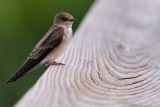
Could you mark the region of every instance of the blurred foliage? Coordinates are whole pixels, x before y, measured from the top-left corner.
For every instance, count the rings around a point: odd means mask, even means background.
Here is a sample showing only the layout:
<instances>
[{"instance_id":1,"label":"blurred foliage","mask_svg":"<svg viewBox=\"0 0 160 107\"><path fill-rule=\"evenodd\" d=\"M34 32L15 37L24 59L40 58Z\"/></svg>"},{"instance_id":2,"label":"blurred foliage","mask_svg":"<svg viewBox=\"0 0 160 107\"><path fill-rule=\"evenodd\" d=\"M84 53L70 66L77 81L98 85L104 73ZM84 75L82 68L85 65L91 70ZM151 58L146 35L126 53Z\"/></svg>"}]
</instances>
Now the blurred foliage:
<instances>
[{"instance_id":1,"label":"blurred foliage","mask_svg":"<svg viewBox=\"0 0 160 107\"><path fill-rule=\"evenodd\" d=\"M3 107L10 107L14 105L27 91L38 79L43 73L46 69L47 68L43 67L39 69L34 72L30 73L17 81L16 83L10 85L6 85L5 82L19 67L23 62L26 58L35 45L47 31L50 27L51 27L53 18L56 13L64 11L71 13L77 20L74 24L73 28L75 32L75 30L86 13L93 1L94 0L62 0L64 1L56 0L21 0L1 0L0 3L0 60L1 58L0 65L0 106Z\"/></svg>"}]
</instances>

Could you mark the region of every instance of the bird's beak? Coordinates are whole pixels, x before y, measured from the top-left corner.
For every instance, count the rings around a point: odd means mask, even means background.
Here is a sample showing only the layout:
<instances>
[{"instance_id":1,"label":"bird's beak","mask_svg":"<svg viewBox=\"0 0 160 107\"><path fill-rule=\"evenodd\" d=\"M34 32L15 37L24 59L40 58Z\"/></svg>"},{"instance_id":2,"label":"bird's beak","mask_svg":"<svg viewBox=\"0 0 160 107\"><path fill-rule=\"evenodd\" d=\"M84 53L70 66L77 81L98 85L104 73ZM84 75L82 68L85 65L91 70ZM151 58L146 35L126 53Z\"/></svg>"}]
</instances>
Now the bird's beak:
<instances>
[{"instance_id":1,"label":"bird's beak","mask_svg":"<svg viewBox=\"0 0 160 107\"><path fill-rule=\"evenodd\" d=\"M68 21L76 21L76 19L71 19Z\"/></svg>"}]
</instances>

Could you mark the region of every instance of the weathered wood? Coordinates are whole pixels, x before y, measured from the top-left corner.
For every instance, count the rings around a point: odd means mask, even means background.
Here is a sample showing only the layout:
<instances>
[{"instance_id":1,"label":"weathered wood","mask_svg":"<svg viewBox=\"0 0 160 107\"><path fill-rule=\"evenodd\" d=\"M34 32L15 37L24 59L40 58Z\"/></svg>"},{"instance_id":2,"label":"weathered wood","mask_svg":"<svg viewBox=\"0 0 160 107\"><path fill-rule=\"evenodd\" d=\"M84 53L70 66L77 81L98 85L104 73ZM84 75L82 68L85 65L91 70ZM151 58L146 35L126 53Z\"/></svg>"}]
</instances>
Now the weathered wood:
<instances>
[{"instance_id":1,"label":"weathered wood","mask_svg":"<svg viewBox=\"0 0 160 107\"><path fill-rule=\"evenodd\" d=\"M76 32L73 40L68 49L59 60L67 64L66 66L50 66L48 69L37 82L16 105L16 107L160 107L160 0L97 0Z\"/></svg>"}]
</instances>

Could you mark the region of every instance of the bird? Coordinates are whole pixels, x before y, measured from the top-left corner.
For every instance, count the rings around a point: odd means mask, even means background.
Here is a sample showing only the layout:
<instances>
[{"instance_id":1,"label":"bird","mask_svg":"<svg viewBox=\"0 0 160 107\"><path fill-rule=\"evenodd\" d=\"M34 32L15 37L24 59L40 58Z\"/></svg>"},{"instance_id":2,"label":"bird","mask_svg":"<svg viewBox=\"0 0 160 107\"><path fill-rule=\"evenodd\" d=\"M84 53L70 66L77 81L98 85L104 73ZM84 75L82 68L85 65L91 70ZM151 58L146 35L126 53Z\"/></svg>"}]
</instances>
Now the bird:
<instances>
[{"instance_id":1,"label":"bird","mask_svg":"<svg viewBox=\"0 0 160 107\"><path fill-rule=\"evenodd\" d=\"M66 12L61 12L56 14L53 20L53 24L46 34L44 36L37 44L22 65L17 71L17 72L10 77L6 83L13 83L18 79L28 73L44 65L46 66L57 65L64 65L66 64L56 62L55 60L65 51L69 44L72 38L72 27L73 23L75 20L71 14Z\"/></svg>"}]
</instances>

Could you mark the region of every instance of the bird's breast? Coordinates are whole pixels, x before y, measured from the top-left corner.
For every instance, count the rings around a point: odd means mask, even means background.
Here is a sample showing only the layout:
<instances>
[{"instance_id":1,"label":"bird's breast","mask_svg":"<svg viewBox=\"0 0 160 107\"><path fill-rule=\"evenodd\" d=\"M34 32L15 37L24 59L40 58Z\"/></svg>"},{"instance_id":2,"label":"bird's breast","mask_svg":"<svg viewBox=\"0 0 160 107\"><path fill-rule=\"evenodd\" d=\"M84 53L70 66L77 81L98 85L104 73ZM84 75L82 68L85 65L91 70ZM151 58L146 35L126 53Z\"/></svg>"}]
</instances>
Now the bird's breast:
<instances>
[{"instance_id":1,"label":"bird's breast","mask_svg":"<svg viewBox=\"0 0 160 107\"><path fill-rule=\"evenodd\" d=\"M68 28L65 30L67 38L72 38L72 32L73 34L72 29L73 28Z\"/></svg>"}]
</instances>

